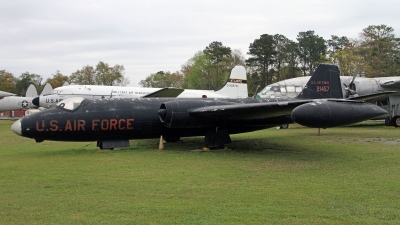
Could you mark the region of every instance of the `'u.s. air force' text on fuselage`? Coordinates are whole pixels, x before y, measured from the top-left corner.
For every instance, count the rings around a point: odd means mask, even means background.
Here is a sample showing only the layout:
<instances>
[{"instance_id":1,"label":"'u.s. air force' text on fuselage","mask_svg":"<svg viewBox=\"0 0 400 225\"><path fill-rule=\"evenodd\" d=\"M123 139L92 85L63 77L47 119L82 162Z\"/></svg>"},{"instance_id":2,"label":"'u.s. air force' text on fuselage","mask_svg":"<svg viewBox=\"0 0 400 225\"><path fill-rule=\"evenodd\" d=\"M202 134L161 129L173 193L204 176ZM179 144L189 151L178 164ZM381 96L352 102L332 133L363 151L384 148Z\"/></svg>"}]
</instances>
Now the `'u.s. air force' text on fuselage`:
<instances>
[{"instance_id":1,"label":"'u.s. air force' text on fuselage","mask_svg":"<svg viewBox=\"0 0 400 225\"><path fill-rule=\"evenodd\" d=\"M58 120L54 120L46 121L47 120L36 121L36 131L41 132L54 132L61 131L59 132L66 131L86 131L86 129L95 131L96 130L133 130L133 124L134 118L128 118L126 119L93 119L87 124L85 120L81 119L71 120L66 120L65 124L60 125Z\"/></svg>"}]
</instances>

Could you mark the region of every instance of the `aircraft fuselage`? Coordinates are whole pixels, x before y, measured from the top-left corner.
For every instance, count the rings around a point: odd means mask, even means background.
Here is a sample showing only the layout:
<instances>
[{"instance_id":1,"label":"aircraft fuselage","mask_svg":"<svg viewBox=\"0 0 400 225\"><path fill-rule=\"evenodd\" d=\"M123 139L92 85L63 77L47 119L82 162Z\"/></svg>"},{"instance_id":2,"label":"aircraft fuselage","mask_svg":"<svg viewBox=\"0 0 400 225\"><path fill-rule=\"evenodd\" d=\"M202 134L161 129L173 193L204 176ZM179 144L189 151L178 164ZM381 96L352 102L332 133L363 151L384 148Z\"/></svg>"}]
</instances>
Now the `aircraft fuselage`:
<instances>
[{"instance_id":1,"label":"aircraft fuselage","mask_svg":"<svg viewBox=\"0 0 400 225\"><path fill-rule=\"evenodd\" d=\"M257 130L272 127L284 123L292 123L290 116L274 117L274 119L265 119L243 122L226 121L222 118L218 119L211 119L206 121L203 119L191 118L190 124L185 124L178 128L172 127L168 128L161 121L157 113L163 103L171 101L177 102L177 99L143 98L135 99L113 99L83 100L82 104L74 110L70 110L59 107L46 110L38 114L31 115L21 120L21 128L22 136L33 138L38 141L49 140L76 141L96 141L100 139L135 139L156 138L161 135L168 136L193 136L204 135L210 127L221 126L229 129L229 133L237 133ZM238 103L261 102L268 102L268 99L224 99L225 102ZM196 99L195 103L193 107L206 106L216 99L202 100ZM185 111L187 106L182 103L182 110ZM176 107L174 111L180 111Z\"/></svg>"}]
</instances>

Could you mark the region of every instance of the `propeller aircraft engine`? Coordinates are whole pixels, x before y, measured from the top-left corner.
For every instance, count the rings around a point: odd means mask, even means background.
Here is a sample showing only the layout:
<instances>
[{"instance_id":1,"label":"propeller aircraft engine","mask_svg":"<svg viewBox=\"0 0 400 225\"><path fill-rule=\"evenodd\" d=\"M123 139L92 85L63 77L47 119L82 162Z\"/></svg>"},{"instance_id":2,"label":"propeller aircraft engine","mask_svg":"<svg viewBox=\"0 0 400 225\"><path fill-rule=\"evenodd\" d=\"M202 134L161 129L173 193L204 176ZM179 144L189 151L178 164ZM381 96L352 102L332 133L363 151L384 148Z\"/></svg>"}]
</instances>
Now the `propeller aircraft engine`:
<instances>
[{"instance_id":1,"label":"propeller aircraft engine","mask_svg":"<svg viewBox=\"0 0 400 225\"><path fill-rule=\"evenodd\" d=\"M351 81L348 85L344 84L346 88L345 89L346 93L345 91L345 96L343 97L348 98L349 98L350 95L354 95L356 94L355 89L354 81L356 77L359 73L361 68L360 66L357 66L354 72L354 73L353 77Z\"/></svg>"}]
</instances>

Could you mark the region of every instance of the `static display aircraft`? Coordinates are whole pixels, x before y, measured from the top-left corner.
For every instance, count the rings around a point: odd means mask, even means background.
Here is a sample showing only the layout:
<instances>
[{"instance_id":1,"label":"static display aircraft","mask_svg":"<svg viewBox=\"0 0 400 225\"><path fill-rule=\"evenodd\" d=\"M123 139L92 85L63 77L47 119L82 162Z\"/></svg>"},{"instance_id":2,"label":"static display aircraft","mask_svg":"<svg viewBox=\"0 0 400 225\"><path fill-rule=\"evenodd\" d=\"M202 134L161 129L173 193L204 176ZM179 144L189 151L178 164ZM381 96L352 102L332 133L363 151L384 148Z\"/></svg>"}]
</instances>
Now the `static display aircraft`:
<instances>
[{"instance_id":1,"label":"static display aircraft","mask_svg":"<svg viewBox=\"0 0 400 225\"><path fill-rule=\"evenodd\" d=\"M368 78L362 77L340 76L343 91L343 95L345 98L349 98L383 92L389 92L391 91L395 94L381 96L380 98L376 98L370 101L380 106L389 112L388 116L385 119L385 124L398 127L400 126L400 109L399 111L400 99L400 77L386 77ZM258 95L262 98L294 98L301 92L310 78L310 76L303 77L299 77L280 81L266 86Z\"/></svg>"},{"instance_id":2,"label":"static display aircraft","mask_svg":"<svg viewBox=\"0 0 400 225\"><path fill-rule=\"evenodd\" d=\"M48 108L55 106L58 102L71 97L82 97L88 99L113 98L127 98L150 97L167 97L190 98L244 98L248 97L247 84L247 78L245 68L242 66L235 66L232 70L224 86L220 89L215 91L211 90L202 90L167 88L149 88L131 87L109 86L87 85L72 85L55 88L51 94L40 96L33 101L34 104L41 107Z\"/></svg>"},{"instance_id":3,"label":"static display aircraft","mask_svg":"<svg viewBox=\"0 0 400 225\"><path fill-rule=\"evenodd\" d=\"M39 143L45 140L64 141L97 141L97 145L102 149L110 149L129 146L129 139L136 139L159 138L161 134L166 140L177 140L181 137L194 136L205 136L205 146L209 148L220 147L231 142L230 134L248 132L272 127L282 124L296 122L305 126L325 128L356 123L387 113L386 111L375 105L363 102L344 100L342 93L338 67L334 65L320 64L306 86L296 99L288 100L245 98L206 98L188 99L166 98L143 98L103 99L89 100L82 97L70 98L60 102L56 107L36 113L16 121L11 127L12 131L19 135L34 139Z\"/></svg>"},{"instance_id":4,"label":"static display aircraft","mask_svg":"<svg viewBox=\"0 0 400 225\"><path fill-rule=\"evenodd\" d=\"M31 84L28 88L26 92L25 97L13 96L8 96L1 99L0 100L0 112L7 111L23 109L38 108L35 104L31 102L38 96L37 91L34 85ZM53 90L50 84L46 84L43 88L41 94L41 95L50 93Z\"/></svg>"},{"instance_id":5,"label":"static display aircraft","mask_svg":"<svg viewBox=\"0 0 400 225\"><path fill-rule=\"evenodd\" d=\"M0 91L0 97L13 96L17 94L15 94L3 91Z\"/></svg>"}]
</instances>

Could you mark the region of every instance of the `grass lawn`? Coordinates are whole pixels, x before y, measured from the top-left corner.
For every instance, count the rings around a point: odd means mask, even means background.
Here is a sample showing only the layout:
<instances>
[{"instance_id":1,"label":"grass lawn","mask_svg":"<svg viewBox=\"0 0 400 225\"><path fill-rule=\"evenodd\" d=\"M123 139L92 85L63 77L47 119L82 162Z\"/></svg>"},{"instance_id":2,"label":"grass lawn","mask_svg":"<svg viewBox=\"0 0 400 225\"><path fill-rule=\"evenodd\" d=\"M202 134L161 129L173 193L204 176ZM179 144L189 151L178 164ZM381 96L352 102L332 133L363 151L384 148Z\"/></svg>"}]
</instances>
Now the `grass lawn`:
<instances>
[{"instance_id":1,"label":"grass lawn","mask_svg":"<svg viewBox=\"0 0 400 225\"><path fill-rule=\"evenodd\" d=\"M385 127L382 122L366 122L352 126L322 130L319 137L316 129L293 125L287 130L268 129L261 131L231 136L233 143L228 146L231 150L208 152L191 151L203 148L203 137L183 138L181 143L166 143L164 151L158 151L158 140L132 140L130 148L103 151L98 149L96 143L46 142L39 143L16 135L10 129L12 121L0 121L0 224L400 224L400 129Z\"/></svg>"}]
</instances>

